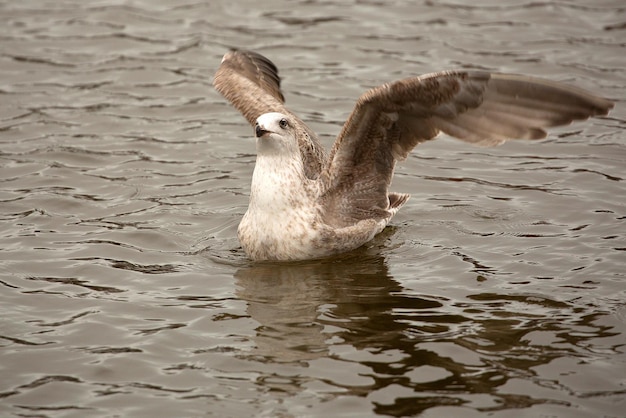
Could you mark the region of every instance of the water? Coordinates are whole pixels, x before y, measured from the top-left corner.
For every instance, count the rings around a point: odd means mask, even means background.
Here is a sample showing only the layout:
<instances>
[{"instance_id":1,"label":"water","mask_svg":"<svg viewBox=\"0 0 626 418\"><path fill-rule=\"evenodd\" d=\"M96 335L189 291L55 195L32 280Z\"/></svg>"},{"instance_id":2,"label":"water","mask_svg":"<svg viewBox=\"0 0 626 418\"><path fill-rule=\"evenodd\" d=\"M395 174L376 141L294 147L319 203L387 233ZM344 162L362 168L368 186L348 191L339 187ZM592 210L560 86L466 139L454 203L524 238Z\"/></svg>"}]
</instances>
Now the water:
<instances>
[{"instance_id":1,"label":"water","mask_svg":"<svg viewBox=\"0 0 626 418\"><path fill-rule=\"evenodd\" d=\"M2 222L0 244L0 416L82 417L215 416L221 417L380 416L625 417L626 361L624 129L625 107L624 8L620 1L502 2L346 2L54 1L0 2L0 211ZM246 207L254 155L251 127L211 88L212 76L224 52L233 45L261 51L279 65L289 106L311 123L328 147L360 92L385 81L447 68L474 68L530 74L565 81L617 100L611 116L558 129L546 140L535 143L514 142L495 149L476 148L445 138L422 145L398 168L393 189L413 195L389 228L366 247L331 260L290 264L254 264L247 261L236 240L236 227Z\"/></svg>"}]
</instances>

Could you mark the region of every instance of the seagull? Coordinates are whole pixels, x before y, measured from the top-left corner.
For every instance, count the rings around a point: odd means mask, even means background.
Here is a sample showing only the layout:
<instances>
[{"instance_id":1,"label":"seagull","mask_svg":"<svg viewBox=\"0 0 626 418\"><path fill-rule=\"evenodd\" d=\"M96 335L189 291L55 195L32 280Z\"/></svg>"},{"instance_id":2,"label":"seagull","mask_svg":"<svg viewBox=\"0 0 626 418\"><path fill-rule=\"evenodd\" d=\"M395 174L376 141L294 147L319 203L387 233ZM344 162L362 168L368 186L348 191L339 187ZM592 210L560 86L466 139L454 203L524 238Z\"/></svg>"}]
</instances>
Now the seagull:
<instances>
[{"instance_id":1,"label":"seagull","mask_svg":"<svg viewBox=\"0 0 626 418\"><path fill-rule=\"evenodd\" d=\"M267 58L258 53L245 50L233 50L225 54L214 78L214 86L247 120L254 128L257 156L252 178L248 208L238 227L238 238L247 256L254 261L292 261L324 258L356 249L371 240L386 227L392 217L408 201L409 195L389 191L396 162L405 159L415 146L438 136L441 132L478 146L496 146L510 139L540 139L546 136L546 128L608 114L613 105L612 101L561 83L527 76L479 71L444 71L393 81L368 90L359 97L329 153L325 151L314 132L295 114L286 108L277 67Z\"/></svg>"}]
</instances>

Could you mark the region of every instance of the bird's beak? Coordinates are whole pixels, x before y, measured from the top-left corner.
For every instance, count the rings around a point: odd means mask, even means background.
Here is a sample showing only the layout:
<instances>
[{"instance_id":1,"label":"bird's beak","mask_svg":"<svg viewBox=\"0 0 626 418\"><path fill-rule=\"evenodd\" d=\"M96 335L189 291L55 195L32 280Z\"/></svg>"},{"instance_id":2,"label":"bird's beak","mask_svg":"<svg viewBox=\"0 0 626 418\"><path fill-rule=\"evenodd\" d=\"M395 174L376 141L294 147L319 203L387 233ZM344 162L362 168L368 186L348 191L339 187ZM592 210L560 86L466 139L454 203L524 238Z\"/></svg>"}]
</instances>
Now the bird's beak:
<instances>
[{"instance_id":1,"label":"bird's beak","mask_svg":"<svg viewBox=\"0 0 626 418\"><path fill-rule=\"evenodd\" d=\"M257 138L261 138L264 135L269 132L261 127L258 123L256 123L255 128L255 134Z\"/></svg>"}]
</instances>

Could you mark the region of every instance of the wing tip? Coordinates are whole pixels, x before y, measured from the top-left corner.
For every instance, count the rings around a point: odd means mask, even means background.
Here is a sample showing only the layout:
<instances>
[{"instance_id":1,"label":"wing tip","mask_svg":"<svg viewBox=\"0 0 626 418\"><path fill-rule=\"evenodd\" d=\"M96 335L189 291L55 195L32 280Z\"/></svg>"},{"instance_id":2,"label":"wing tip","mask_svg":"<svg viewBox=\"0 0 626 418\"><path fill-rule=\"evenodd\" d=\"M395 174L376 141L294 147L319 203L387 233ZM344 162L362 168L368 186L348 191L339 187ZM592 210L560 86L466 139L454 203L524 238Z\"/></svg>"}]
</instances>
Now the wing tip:
<instances>
[{"instance_id":1,"label":"wing tip","mask_svg":"<svg viewBox=\"0 0 626 418\"><path fill-rule=\"evenodd\" d=\"M263 91L256 95L267 93L281 103L285 103L285 99L281 89L281 80L276 66L271 60L260 54L249 50L234 48L230 48L230 50L223 55L221 62L213 79L213 85L220 93L228 98L232 102L232 97L245 94L244 90L248 90L250 83ZM243 79L248 79L244 83Z\"/></svg>"},{"instance_id":2,"label":"wing tip","mask_svg":"<svg viewBox=\"0 0 626 418\"><path fill-rule=\"evenodd\" d=\"M615 102L609 99L600 97L598 99L599 102L595 110L598 113L594 113L593 116L607 116L612 109L614 108L615 104Z\"/></svg>"}]
</instances>

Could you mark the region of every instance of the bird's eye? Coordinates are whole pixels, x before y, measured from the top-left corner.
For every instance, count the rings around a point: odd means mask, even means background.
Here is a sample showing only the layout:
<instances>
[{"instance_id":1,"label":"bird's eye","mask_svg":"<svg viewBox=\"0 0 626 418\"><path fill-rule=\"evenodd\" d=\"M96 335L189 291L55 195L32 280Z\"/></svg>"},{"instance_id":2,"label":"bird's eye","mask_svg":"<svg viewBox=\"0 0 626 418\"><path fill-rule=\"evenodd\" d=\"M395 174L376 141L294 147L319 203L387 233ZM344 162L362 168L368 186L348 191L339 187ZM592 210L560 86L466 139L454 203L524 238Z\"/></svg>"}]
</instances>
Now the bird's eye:
<instances>
[{"instance_id":1,"label":"bird's eye","mask_svg":"<svg viewBox=\"0 0 626 418\"><path fill-rule=\"evenodd\" d=\"M279 120L279 125L282 129L286 129L289 125L287 120L283 118Z\"/></svg>"}]
</instances>

